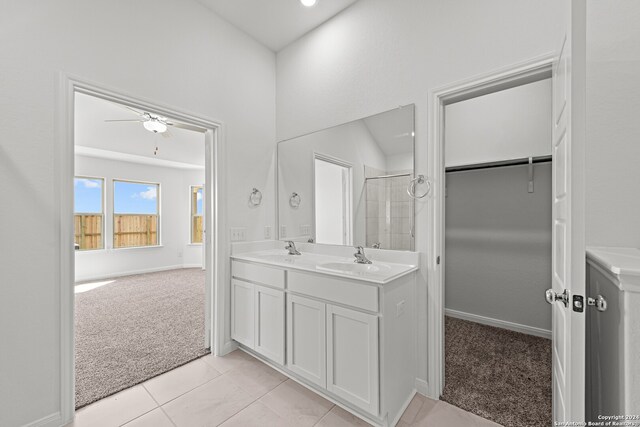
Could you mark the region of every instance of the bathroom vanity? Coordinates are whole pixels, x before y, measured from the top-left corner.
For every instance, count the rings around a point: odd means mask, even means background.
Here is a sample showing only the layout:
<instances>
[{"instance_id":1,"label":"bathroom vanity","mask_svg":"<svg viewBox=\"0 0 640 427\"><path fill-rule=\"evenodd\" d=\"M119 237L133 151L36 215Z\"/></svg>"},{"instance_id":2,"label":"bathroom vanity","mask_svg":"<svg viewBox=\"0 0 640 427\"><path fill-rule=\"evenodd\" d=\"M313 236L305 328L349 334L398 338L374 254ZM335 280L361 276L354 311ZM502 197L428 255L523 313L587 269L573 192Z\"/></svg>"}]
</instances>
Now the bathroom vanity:
<instances>
[{"instance_id":1,"label":"bathroom vanity","mask_svg":"<svg viewBox=\"0 0 640 427\"><path fill-rule=\"evenodd\" d=\"M587 376L586 416L589 421L601 421L598 415L635 415L640 413L640 396L636 391L640 386L640 369L637 362L640 349L640 314L638 310L640 303L640 248L587 247L587 295L606 301L606 305L598 308L587 310L587 350L586 354Z\"/></svg>"},{"instance_id":2,"label":"bathroom vanity","mask_svg":"<svg viewBox=\"0 0 640 427\"><path fill-rule=\"evenodd\" d=\"M354 264L353 248L337 246L299 244L300 255L289 255L280 242L272 242L273 249L256 250L249 244L235 246L231 259L231 336L243 348L295 380L319 393L368 422L382 426L395 425L414 394L416 357L415 314L416 274L418 259L417 253L367 250L367 254L372 260L371 264Z\"/></svg>"}]
</instances>

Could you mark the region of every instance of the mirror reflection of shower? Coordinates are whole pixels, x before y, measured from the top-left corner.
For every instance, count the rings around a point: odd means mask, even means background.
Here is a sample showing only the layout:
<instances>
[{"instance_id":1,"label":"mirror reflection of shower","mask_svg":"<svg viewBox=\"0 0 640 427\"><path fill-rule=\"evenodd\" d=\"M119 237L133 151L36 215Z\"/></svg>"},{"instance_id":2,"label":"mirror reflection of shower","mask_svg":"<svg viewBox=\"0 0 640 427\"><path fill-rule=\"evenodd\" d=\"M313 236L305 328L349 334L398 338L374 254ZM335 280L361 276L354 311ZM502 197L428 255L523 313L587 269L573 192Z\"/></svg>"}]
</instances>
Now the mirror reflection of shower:
<instances>
[{"instance_id":1,"label":"mirror reflection of shower","mask_svg":"<svg viewBox=\"0 0 640 427\"><path fill-rule=\"evenodd\" d=\"M412 178L411 171L402 171L386 174L382 171L365 166L366 227L366 246L373 248L399 250L412 250L413 201L407 193L407 188Z\"/></svg>"}]
</instances>

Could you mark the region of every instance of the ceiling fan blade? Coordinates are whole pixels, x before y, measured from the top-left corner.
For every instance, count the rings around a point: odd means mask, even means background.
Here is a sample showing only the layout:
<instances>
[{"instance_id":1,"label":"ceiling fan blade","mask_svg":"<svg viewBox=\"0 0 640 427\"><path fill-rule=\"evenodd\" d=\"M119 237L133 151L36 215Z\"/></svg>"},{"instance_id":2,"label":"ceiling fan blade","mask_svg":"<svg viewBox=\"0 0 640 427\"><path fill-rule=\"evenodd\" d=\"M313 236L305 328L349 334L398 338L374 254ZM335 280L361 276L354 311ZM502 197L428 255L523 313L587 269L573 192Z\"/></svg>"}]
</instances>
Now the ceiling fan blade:
<instances>
[{"instance_id":1,"label":"ceiling fan blade","mask_svg":"<svg viewBox=\"0 0 640 427\"><path fill-rule=\"evenodd\" d=\"M137 114L138 115L143 115L144 113L143 111L135 109L135 108L125 105L121 104L117 104L119 105L126 109L127 109Z\"/></svg>"},{"instance_id":2,"label":"ceiling fan blade","mask_svg":"<svg viewBox=\"0 0 640 427\"><path fill-rule=\"evenodd\" d=\"M197 126L196 126L183 123L168 123L166 124L174 127L203 133L206 130L202 128Z\"/></svg>"},{"instance_id":3,"label":"ceiling fan blade","mask_svg":"<svg viewBox=\"0 0 640 427\"><path fill-rule=\"evenodd\" d=\"M114 120L105 120L105 122L143 122L146 120L134 119L118 119Z\"/></svg>"}]
</instances>

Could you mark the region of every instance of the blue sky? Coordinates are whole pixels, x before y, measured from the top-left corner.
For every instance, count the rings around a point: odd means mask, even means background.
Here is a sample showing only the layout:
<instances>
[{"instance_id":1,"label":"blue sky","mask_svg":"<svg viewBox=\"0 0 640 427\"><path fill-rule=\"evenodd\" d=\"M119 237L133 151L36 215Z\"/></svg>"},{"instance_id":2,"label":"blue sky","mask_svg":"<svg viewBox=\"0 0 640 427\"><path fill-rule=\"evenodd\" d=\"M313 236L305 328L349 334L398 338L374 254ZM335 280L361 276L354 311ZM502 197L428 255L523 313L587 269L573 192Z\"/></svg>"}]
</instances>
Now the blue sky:
<instances>
[{"instance_id":1,"label":"blue sky","mask_svg":"<svg viewBox=\"0 0 640 427\"><path fill-rule=\"evenodd\" d=\"M203 213L202 206L203 202L202 197L202 193L203 189L201 187L199 190L198 188L197 199L197 203L196 201L197 209L197 214L200 215Z\"/></svg>"},{"instance_id":2,"label":"blue sky","mask_svg":"<svg viewBox=\"0 0 640 427\"><path fill-rule=\"evenodd\" d=\"M115 213L134 214L157 214L158 185L154 184L144 184L116 181L114 181L114 209ZM74 211L78 213L101 213L103 185L102 179L80 178L74 178ZM201 199L198 203L198 209L201 210Z\"/></svg>"},{"instance_id":3,"label":"blue sky","mask_svg":"<svg viewBox=\"0 0 640 427\"><path fill-rule=\"evenodd\" d=\"M158 184L141 184L128 182L114 181L114 212L117 214L125 214L129 213L136 214L158 214L157 206Z\"/></svg>"},{"instance_id":4,"label":"blue sky","mask_svg":"<svg viewBox=\"0 0 640 427\"><path fill-rule=\"evenodd\" d=\"M80 213L102 213L102 187L103 183L101 179L95 179L75 178L74 183L74 211Z\"/></svg>"}]
</instances>

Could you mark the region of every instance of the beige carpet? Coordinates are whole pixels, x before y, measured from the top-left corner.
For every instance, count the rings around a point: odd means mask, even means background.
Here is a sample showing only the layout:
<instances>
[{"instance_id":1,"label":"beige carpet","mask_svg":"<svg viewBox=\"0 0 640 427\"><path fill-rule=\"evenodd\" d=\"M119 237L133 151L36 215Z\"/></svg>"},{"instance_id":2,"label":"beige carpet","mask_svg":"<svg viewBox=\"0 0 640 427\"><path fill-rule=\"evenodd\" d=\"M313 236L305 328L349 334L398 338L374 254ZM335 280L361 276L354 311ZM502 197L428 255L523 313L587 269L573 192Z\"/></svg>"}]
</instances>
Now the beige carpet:
<instances>
[{"instance_id":1,"label":"beige carpet","mask_svg":"<svg viewBox=\"0 0 640 427\"><path fill-rule=\"evenodd\" d=\"M550 340L492 327L445 316L445 387L441 399L447 402L507 427L521 427L548 426L552 424L551 375L552 370L551 345Z\"/></svg>"},{"instance_id":2,"label":"beige carpet","mask_svg":"<svg viewBox=\"0 0 640 427\"><path fill-rule=\"evenodd\" d=\"M200 269L182 269L98 281L112 282L75 295L75 333L76 409L165 372L208 353L204 346L204 271Z\"/></svg>"}]
</instances>

